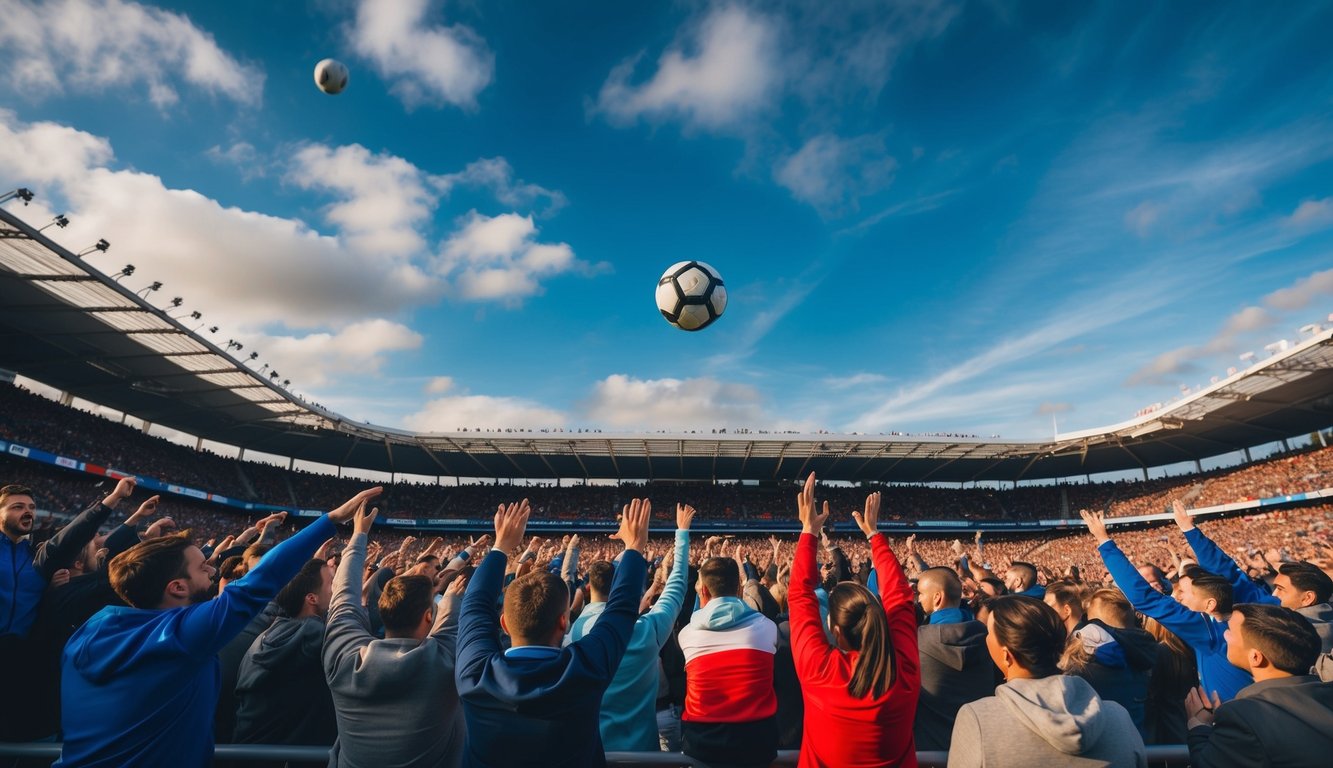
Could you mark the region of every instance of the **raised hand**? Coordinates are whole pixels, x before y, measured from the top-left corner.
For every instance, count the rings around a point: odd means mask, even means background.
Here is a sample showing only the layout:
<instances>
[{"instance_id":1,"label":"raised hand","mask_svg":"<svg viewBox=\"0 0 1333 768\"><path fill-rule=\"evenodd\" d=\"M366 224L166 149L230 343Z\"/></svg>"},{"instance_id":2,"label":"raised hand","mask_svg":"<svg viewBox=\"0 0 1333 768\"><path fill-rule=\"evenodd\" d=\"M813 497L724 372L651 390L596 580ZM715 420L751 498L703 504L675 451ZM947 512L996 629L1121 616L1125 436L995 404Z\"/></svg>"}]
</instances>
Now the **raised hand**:
<instances>
[{"instance_id":1,"label":"raised hand","mask_svg":"<svg viewBox=\"0 0 1333 768\"><path fill-rule=\"evenodd\" d=\"M1098 544L1105 542L1110 540L1104 519L1104 513L1100 511L1090 511L1086 509L1082 509L1078 511L1080 516Z\"/></svg>"},{"instance_id":2,"label":"raised hand","mask_svg":"<svg viewBox=\"0 0 1333 768\"><path fill-rule=\"evenodd\" d=\"M915 548L916 534L914 533L906 537L904 548L905 548L905 553L909 555L915 554Z\"/></svg>"},{"instance_id":3,"label":"raised hand","mask_svg":"<svg viewBox=\"0 0 1333 768\"><path fill-rule=\"evenodd\" d=\"M122 501L130 497L134 492L137 486L137 478L133 477L123 477L118 480L117 484L110 494L105 497L102 504L109 508L114 508Z\"/></svg>"},{"instance_id":4,"label":"raised hand","mask_svg":"<svg viewBox=\"0 0 1333 768\"><path fill-rule=\"evenodd\" d=\"M687 504L682 504L678 503L676 506L676 528L682 530L688 530L696 513L696 509Z\"/></svg>"},{"instance_id":5,"label":"raised hand","mask_svg":"<svg viewBox=\"0 0 1333 768\"><path fill-rule=\"evenodd\" d=\"M281 511L273 513L259 521L256 526L262 534L267 529L269 525L276 523L280 525L285 521L288 515L287 511Z\"/></svg>"},{"instance_id":6,"label":"raised hand","mask_svg":"<svg viewBox=\"0 0 1333 768\"><path fill-rule=\"evenodd\" d=\"M868 538L873 536L877 531L881 498L880 492L873 492L866 497L864 508L864 512L853 512L853 519L861 530Z\"/></svg>"},{"instance_id":7,"label":"raised hand","mask_svg":"<svg viewBox=\"0 0 1333 768\"><path fill-rule=\"evenodd\" d=\"M465 592L468 579L461 571L455 571L456 575L452 579L443 593L448 596L462 596Z\"/></svg>"},{"instance_id":8,"label":"raised hand","mask_svg":"<svg viewBox=\"0 0 1333 768\"><path fill-rule=\"evenodd\" d=\"M518 547L522 542L531 510L527 498L520 502L504 505L500 505L494 518L495 536L495 549L507 554Z\"/></svg>"},{"instance_id":9,"label":"raised hand","mask_svg":"<svg viewBox=\"0 0 1333 768\"><path fill-rule=\"evenodd\" d=\"M142 537L145 540L152 539L167 535L171 531L175 529L176 525L173 519L169 517L163 517L151 524L145 531Z\"/></svg>"},{"instance_id":10,"label":"raised hand","mask_svg":"<svg viewBox=\"0 0 1333 768\"><path fill-rule=\"evenodd\" d=\"M373 508L367 513L365 510L365 502L363 501L359 506L355 513L353 523L353 535L362 534L369 534L372 528L373 523L378 514L378 508Z\"/></svg>"},{"instance_id":11,"label":"raised hand","mask_svg":"<svg viewBox=\"0 0 1333 768\"><path fill-rule=\"evenodd\" d=\"M807 478L802 490L797 497L798 515L803 528L803 533L820 534L824 524L829 516L828 502L824 502L822 514L816 510L815 493L816 475L812 472Z\"/></svg>"},{"instance_id":12,"label":"raised hand","mask_svg":"<svg viewBox=\"0 0 1333 768\"><path fill-rule=\"evenodd\" d=\"M627 551L637 551L642 553L646 547L651 513L651 502L647 499L633 499L630 504L623 508L618 532L611 537L623 542Z\"/></svg>"},{"instance_id":13,"label":"raised hand","mask_svg":"<svg viewBox=\"0 0 1333 768\"><path fill-rule=\"evenodd\" d=\"M491 539L490 534L482 534L481 536L471 541L467 548L474 552L484 549L489 543ZM533 540L540 541L540 539L535 539ZM533 547L530 543L529 548Z\"/></svg>"},{"instance_id":14,"label":"raised hand","mask_svg":"<svg viewBox=\"0 0 1333 768\"><path fill-rule=\"evenodd\" d=\"M329 519L338 524L342 524L352 520L358 509L367 502L379 496L383 491L383 486L376 486L360 492L334 510L328 513Z\"/></svg>"},{"instance_id":15,"label":"raised hand","mask_svg":"<svg viewBox=\"0 0 1333 768\"><path fill-rule=\"evenodd\" d=\"M131 516L125 521L125 525L132 526L141 520L153 517L156 514L160 499L160 495L154 495L145 500Z\"/></svg>"},{"instance_id":16,"label":"raised hand","mask_svg":"<svg viewBox=\"0 0 1333 768\"><path fill-rule=\"evenodd\" d=\"M1184 504L1178 499L1173 499L1170 504L1174 521L1182 532L1186 532L1193 529L1195 525Z\"/></svg>"}]
</instances>

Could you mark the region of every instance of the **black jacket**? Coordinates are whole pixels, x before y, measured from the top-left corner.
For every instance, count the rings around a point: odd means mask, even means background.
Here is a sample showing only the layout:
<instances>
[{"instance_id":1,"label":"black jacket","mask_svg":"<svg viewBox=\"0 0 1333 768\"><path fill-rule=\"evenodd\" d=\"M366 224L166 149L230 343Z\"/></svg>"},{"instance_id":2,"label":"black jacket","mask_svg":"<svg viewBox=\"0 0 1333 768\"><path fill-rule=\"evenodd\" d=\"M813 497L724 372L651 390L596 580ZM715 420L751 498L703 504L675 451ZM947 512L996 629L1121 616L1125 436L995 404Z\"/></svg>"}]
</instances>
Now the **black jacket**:
<instances>
[{"instance_id":1,"label":"black jacket","mask_svg":"<svg viewBox=\"0 0 1333 768\"><path fill-rule=\"evenodd\" d=\"M996 670L986 647L987 628L981 622L971 620L958 623L927 624L917 628L921 668L921 690L914 729L916 748L920 750L945 750L949 749L955 719L959 710L964 704L993 695L996 685Z\"/></svg>"},{"instance_id":2,"label":"black jacket","mask_svg":"<svg viewBox=\"0 0 1333 768\"><path fill-rule=\"evenodd\" d=\"M332 745L337 735L336 718L322 663L322 654L325 623L317 618L295 619L281 618L256 638L240 665L235 692L237 707L234 740L239 743L310 745Z\"/></svg>"},{"instance_id":3,"label":"black jacket","mask_svg":"<svg viewBox=\"0 0 1333 768\"><path fill-rule=\"evenodd\" d=\"M1312 674L1257 682L1241 690L1235 698L1218 708L1213 726L1197 726L1189 731L1188 743L1193 768L1213 768L1282 766L1286 768L1326 768L1333 759L1333 683L1323 683Z\"/></svg>"}]
</instances>

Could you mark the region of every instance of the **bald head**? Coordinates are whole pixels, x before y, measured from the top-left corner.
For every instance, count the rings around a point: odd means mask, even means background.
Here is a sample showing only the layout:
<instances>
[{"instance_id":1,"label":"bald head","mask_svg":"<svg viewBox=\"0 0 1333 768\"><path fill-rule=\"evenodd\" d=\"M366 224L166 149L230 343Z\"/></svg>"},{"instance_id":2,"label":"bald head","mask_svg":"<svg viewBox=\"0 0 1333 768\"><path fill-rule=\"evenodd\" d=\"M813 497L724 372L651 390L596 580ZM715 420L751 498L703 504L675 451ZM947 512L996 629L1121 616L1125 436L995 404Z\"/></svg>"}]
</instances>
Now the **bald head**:
<instances>
[{"instance_id":1,"label":"bald head","mask_svg":"<svg viewBox=\"0 0 1333 768\"><path fill-rule=\"evenodd\" d=\"M928 615L938 610L958 607L961 601L962 585L958 576L952 569L944 567L934 567L921 572L918 577L917 585L920 603L924 612Z\"/></svg>"}]
</instances>

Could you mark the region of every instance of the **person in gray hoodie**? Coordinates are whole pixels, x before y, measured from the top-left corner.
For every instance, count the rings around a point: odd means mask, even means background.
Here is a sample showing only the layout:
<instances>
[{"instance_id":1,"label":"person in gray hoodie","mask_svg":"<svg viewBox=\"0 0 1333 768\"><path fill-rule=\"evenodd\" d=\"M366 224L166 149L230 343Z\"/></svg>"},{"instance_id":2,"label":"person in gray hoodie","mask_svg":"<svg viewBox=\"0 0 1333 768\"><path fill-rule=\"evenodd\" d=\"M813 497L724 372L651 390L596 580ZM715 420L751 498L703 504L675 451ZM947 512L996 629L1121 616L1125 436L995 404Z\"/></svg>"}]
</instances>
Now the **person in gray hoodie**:
<instances>
[{"instance_id":1,"label":"person in gray hoodie","mask_svg":"<svg viewBox=\"0 0 1333 768\"><path fill-rule=\"evenodd\" d=\"M335 715L321 661L327 614L331 598L332 575L325 559L312 559L305 564L295 578L278 593L275 602L283 614L275 623L256 638L240 663L236 688L237 711L234 739L240 743L332 746L337 734Z\"/></svg>"},{"instance_id":2,"label":"person in gray hoodie","mask_svg":"<svg viewBox=\"0 0 1333 768\"><path fill-rule=\"evenodd\" d=\"M371 633L369 617L360 597L368 534L378 510L356 514L353 534L344 551L336 573L323 652L324 669L335 708L339 735L331 753L330 768L355 768L458 767L465 750L465 727L454 675L458 611L465 580L461 576L452 580L437 609L434 600L436 586L430 577L418 575L397 576L387 583L378 605L387 636L379 640Z\"/></svg>"},{"instance_id":3,"label":"person in gray hoodie","mask_svg":"<svg viewBox=\"0 0 1333 768\"><path fill-rule=\"evenodd\" d=\"M1102 700L1083 678L1060 675L1057 664L1065 644L1066 631L1056 612L1038 599L1014 594L991 601L986 645L995 664L1005 673L1006 683L995 690L995 695L964 705L958 712L950 747L948 765L952 768L982 767L989 768L1027 768L1054 765L1082 768L1117 766L1147 768L1146 748L1127 711L1117 703Z\"/></svg>"},{"instance_id":4,"label":"person in gray hoodie","mask_svg":"<svg viewBox=\"0 0 1333 768\"><path fill-rule=\"evenodd\" d=\"M917 584L919 603L928 623L917 628L922 682L914 728L916 749L931 751L948 749L957 711L965 704L992 695L996 686L997 674L986 647L987 628L961 607L962 584L955 571L943 566L921 571Z\"/></svg>"}]
</instances>

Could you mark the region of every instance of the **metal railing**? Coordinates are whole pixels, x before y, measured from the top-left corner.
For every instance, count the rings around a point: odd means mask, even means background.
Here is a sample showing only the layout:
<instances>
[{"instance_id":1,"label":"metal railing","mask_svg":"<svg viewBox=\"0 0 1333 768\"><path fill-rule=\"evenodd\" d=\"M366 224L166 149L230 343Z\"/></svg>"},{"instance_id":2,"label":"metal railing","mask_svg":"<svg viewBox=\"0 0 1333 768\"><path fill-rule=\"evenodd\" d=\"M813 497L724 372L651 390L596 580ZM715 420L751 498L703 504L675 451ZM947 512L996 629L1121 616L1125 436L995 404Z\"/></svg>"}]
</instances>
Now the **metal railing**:
<instances>
[{"instance_id":1,"label":"metal railing","mask_svg":"<svg viewBox=\"0 0 1333 768\"><path fill-rule=\"evenodd\" d=\"M217 744L214 751L215 759L238 762L285 761L304 763L328 763L329 747L241 744ZM606 752L607 764L612 768L708 768L705 764L679 753L654 752ZM55 761L60 755L62 744L53 742L33 743L0 743L0 759L13 758ZM1189 765L1188 748L1183 745L1147 746L1148 765L1163 768L1178 768ZM948 753L941 751L921 751L916 754L920 768L947 768ZM771 768L791 768L797 765L799 752L795 751L781 751Z\"/></svg>"}]
</instances>

